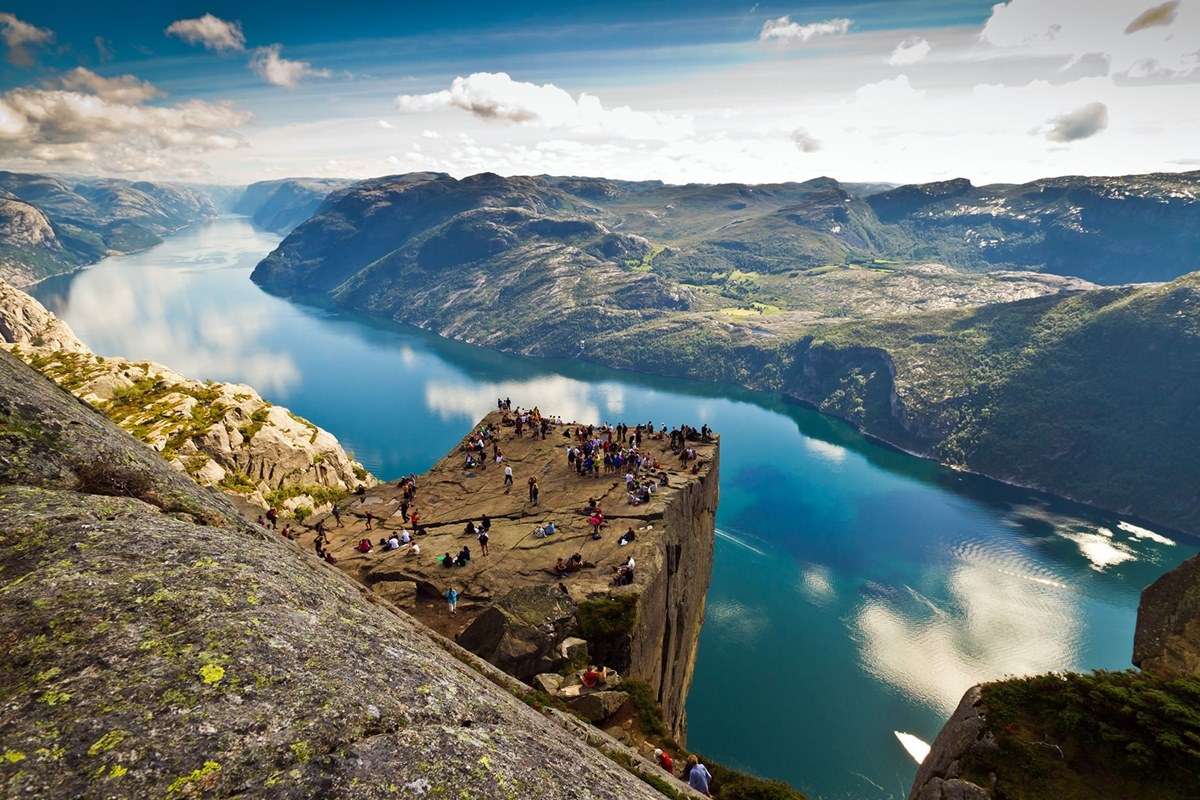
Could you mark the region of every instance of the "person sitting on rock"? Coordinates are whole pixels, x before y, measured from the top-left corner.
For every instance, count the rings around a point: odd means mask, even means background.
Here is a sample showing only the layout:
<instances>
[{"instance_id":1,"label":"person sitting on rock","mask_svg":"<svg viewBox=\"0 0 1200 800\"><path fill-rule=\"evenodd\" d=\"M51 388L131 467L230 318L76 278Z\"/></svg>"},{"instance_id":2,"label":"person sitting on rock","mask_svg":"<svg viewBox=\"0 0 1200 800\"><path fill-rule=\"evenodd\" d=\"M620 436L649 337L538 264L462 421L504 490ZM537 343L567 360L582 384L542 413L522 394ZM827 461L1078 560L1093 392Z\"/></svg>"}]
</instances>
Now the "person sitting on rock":
<instances>
[{"instance_id":1,"label":"person sitting on rock","mask_svg":"<svg viewBox=\"0 0 1200 800\"><path fill-rule=\"evenodd\" d=\"M481 519L478 526L482 531L486 532L490 532L491 522L490 518L486 513L481 516Z\"/></svg>"},{"instance_id":2,"label":"person sitting on rock","mask_svg":"<svg viewBox=\"0 0 1200 800\"><path fill-rule=\"evenodd\" d=\"M590 665L581 675L581 682L585 688L596 689L604 686L607 682L608 671L607 667L598 668L594 665Z\"/></svg>"},{"instance_id":3,"label":"person sitting on rock","mask_svg":"<svg viewBox=\"0 0 1200 800\"><path fill-rule=\"evenodd\" d=\"M554 521L548 521L544 527L546 537L552 535L556 533L557 529L556 525Z\"/></svg>"},{"instance_id":4,"label":"person sitting on rock","mask_svg":"<svg viewBox=\"0 0 1200 800\"><path fill-rule=\"evenodd\" d=\"M662 768L668 772L673 774L673 760L669 753L659 748L655 748L654 753L654 759Z\"/></svg>"},{"instance_id":5,"label":"person sitting on rock","mask_svg":"<svg viewBox=\"0 0 1200 800\"><path fill-rule=\"evenodd\" d=\"M413 543L409 552L410 556L419 556L421 551L419 543Z\"/></svg>"},{"instance_id":6,"label":"person sitting on rock","mask_svg":"<svg viewBox=\"0 0 1200 800\"><path fill-rule=\"evenodd\" d=\"M356 550L364 554L372 552L373 547L369 539L363 538L356 546Z\"/></svg>"},{"instance_id":7,"label":"person sitting on rock","mask_svg":"<svg viewBox=\"0 0 1200 800\"><path fill-rule=\"evenodd\" d=\"M331 551L326 551L323 556L325 561L330 564L336 564L337 562Z\"/></svg>"},{"instance_id":8,"label":"person sitting on rock","mask_svg":"<svg viewBox=\"0 0 1200 800\"><path fill-rule=\"evenodd\" d=\"M386 549L390 551L399 549L401 545L399 539L394 535L388 539L386 543Z\"/></svg>"},{"instance_id":9,"label":"person sitting on rock","mask_svg":"<svg viewBox=\"0 0 1200 800\"><path fill-rule=\"evenodd\" d=\"M466 525L464 530L464 534L472 536L475 536L477 532L476 527L473 521L468 521Z\"/></svg>"},{"instance_id":10,"label":"person sitting on rock","mask_svg":"<svg viewBox=\"0 0 1200 800\"><path fill-rule=\"evenodd\" d=\"M444 568L449 568L454 566L454 559L447 551L441 559L441 563Z\"/></svg>"},{"instance_id":11,"label":"person sitting on rock","mask_svg":"<svg viewBox=\"0 0 1200 800\"><path fill-rule=\"evenodd\" d=\"M455 565L461 567L466 566L472 557L468 547L465 544L455 559Z\"/></svg>"},{"instance_id":12,"label":"person sitting on rock","mask_svg":"<svg viewBox=\"0 0 1200 800\"><path fill-rule=\"evenodd\" d=\"M566 563L561 556L557 558L554 568L555 574L561 577L567 573L567 568Z\"/></svg>"},{"instance_id":13,"label":"person sitting on rock","mask_svg":"<svg viewBox=\"0 0 1200 800\"><path fill-rule=\"evenodd\" d=\"M636 534L631 526L618 540L618 545L622 547L636 540Z\"/></svg>"},{"instance_id":14,"label":"person sitting on rock","mask_svg":"<svg viewBox=\"0 0 1200 800\"><path fill-rule=\"evenodd\" d=\"M403 529L401 533L400 540L401 544L406 545L412 543L412 536L407 529Z\"/></svg>"}]
</instances>

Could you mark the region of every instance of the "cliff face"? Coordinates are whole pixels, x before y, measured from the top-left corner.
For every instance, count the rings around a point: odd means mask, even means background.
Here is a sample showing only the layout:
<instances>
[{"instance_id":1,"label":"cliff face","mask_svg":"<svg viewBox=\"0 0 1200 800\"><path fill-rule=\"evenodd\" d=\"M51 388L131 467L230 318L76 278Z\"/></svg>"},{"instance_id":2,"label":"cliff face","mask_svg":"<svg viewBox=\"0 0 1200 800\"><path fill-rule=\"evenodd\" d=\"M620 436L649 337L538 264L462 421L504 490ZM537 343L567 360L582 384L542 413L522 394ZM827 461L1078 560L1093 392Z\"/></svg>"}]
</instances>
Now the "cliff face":
<instances>
[{"instance_id":1,"label":"cliff face","mask_svg":"<svg viewBox=\"0 0 1200 800\"><path fill-rule=\"evenodd\" d=\"M249 216L255 225L261 228L283 234L287 233L310 217L319 207L329 193L346 187L354 182L347 180L311 178L290 178L279 180L257 182L246 187L233 205L233 212Z\"/></svg>"},{"instance_id":2,"label":"cliff face","mask_svg":"<svg viewBox=\"0 0 1200 800\"><path fill-rule=\"evenodd\" d=\"M432 642L427 631L291 543L240 520L225 498L199 487L97 413L5 353L0 355L0 627L9 634L0 653L4 714L0 716L0 794L9 797L436 797L641 800L662 795Z\"/></svg>"},{"instance_id":3,"label":"cliff face","mask_svg":"<svg viewBox=\"0 0 1200 800\"><path fill-rule=\"evenodd\" d=\"M95 356L64 324L32 298L0 281L0 346L98 409L165 457L168 462L203 485L217 487L259 506L280 505L286 510L305 509L310 513L333 497L376 482L362 466L349 457L332 434L278 406L266 402L250 386L190 380L158 364Z\"/></svg>"},{"instance_id":4,"label":"cliff face","mask_svg":"<svg viewBox=\"0 0 1200 800\"><path fill-rule=\"evenodd\" d=\"M712 564L719 479L719 451L714 449L706 473L673 494L664 506L660 542L639 562L651 577L642 587L638 597L636 621L630 635L629 654L630 674L644 679L656 693L666 723L677 741L686 742L686 702L691 684Z\"/></svg>"}]
</instances>

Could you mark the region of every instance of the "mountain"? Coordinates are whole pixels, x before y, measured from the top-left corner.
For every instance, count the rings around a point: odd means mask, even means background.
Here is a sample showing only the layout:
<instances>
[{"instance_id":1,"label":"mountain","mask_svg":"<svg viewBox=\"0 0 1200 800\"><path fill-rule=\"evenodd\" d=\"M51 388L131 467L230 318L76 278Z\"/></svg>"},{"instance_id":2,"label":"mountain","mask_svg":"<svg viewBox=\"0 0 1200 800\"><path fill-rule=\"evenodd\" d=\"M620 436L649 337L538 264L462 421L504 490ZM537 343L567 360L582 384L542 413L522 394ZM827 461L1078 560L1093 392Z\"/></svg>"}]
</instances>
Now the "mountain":
<instances>
[{"instance_id":1,"label":"mountain","mask_svg":"<svg viewBox=\"0 0 1200 800\"><path fill-rule=\"evenodd\" d=\"M279 180L258 182L247 186L232 203L232 212L249 216L254 224L263 229L285 234L308 218L317 210L328 194L351 185L354 181L338 179L304 178L291 178Z\"/></svg>"},{"instance_id":2,"label":"mountain","mask_svg":"<svg viewBox=\"0 0 1200 800\"><path fill-rule=\"evenodd\" d=\"M1097 177L1068 177L1040 180L1025 184L975 187L964 179L916 186L906 186L872 195L866 200L882 223L900 227L914 244L897 254L903 257L933 259L972 269L1031 269L1076 276L1101 283L1163 281L1200 268L1200 171L1177 174L1163 173L1115 178Z\"/></svg>"},{"instance_id":3,"label":"mountain","mask_svg":"<svg viewBox=\"0 0 1200 800\"><path fill-rule=\"evenodd\" d=\"M1200 401L1200 374L1188 353L1198 353L1195 275L1162 286L1101 288L1082 280L1026 270L982 270L978 262L935 263L902 257L913 248L918 211L976 191L964 182L892 190L860 199L828 177L800 184L684 186L585 178L473 176L462 180L424 173L364 181L332 195L314 216L293 230L254 271L253 280L275 293L327 297L330 303L420 326L447 337L520 354L576 358L634 370L740 384L800 398L904 448L951 464L1144 517L1168 526L1200 531L1200 508L1188 488L1200 475L1182 443L1200 441L1188 407ZM1134 209L1158 208L1172 220L1200 211L1186 187L1198 174L1112 179L1108 192L1123 179ZM1118 223L1085 229L1113 252L1155 252L1138 228ZM1128 265L1130 276L1183 268L1174 247ZM1062 219L1047 205L1045 219Z\"/></svg>"},{"instance_id":4,"label":"mountain","mask_svg":"<svg viewBox=\"0 0 1200 800\"><path fill-rule=\"evenodd\" d=\"M98 261L106 255L141 250L161 242L163 237L191 224L213 216L218 212L211 198L201 189L177 185L104 179L72 179L46 175L0 172L0 278L21 286Z\"/></svg>"}]
</instances>

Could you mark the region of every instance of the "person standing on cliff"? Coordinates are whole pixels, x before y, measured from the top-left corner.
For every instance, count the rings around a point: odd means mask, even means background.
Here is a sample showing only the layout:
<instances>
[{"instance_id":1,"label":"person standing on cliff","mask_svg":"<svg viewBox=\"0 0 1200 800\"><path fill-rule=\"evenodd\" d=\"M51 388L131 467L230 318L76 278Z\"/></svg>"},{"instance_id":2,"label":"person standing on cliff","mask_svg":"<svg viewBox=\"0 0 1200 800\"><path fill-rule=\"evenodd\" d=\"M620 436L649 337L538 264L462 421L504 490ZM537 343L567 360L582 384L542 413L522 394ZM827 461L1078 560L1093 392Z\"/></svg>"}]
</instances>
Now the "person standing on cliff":
<instances>
[{"instance_id":1,"label":"person standing on cliff","mask_svg":"<svg viewBox=\"0 0 1200 800\"><path fill-rule=\"evenodd\" d=\"M532 505L538 505L539 502L540 488L535 477L531 476L528 481L529 485L529 500Z\"/></svg>"},{"instance_id":2,"label":"person standing on cliff","mask_svg":"<svg viewBox=\"0 0 1200 800\"><path fill-rule=\"evenodd\" d=\"M705 765L699 763L697 756L693 754L688 756L687 765L685 770L688 784L692 788L706 796L710 796L710 790L711 774Z\"/></svg>"},{"instance_id":3,"label":"person standing on cliff","mask_svg":"<svg viewBox=\"0 0 1200 800\"><path fill-rule=\"evenodd\" d=\"M508 494L511 490L513 483L513 472L511 466L505 464L504 471L504 479L505 493Z\"/></svg>"},{"instance_id":4,"label":"person standing on cliff","mask_svg":"<svg viewBox=\"0 0 1200 800\"><path fill-rule=\"evenodd\" d=\"M489 534L487 530L481 527L478 530L477 539L480 545L482 554L483 556L487 556L488 552L488 548Z\"/></svg>"},{"instance_id":5,"label":"person standing on cliff","mask_svg":"<svg viewBox=\"0 0 1200 800\"><path fill-rule=\"evenodd\" d=\"M448 604L449 613L452 615L456 615L456 607L459 594L454 587L450 587L445 594Z\"/></svg>"}]
</instances>

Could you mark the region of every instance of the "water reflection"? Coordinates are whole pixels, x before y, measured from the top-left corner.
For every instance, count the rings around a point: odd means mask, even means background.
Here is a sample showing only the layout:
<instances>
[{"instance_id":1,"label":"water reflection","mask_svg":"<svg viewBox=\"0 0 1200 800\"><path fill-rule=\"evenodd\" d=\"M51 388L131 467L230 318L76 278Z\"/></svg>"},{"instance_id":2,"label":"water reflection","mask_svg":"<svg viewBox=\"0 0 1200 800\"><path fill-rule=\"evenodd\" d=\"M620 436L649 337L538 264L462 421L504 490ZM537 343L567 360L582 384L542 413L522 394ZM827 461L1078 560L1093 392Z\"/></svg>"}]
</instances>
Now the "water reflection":
<instances>
[{"instance_id":1,"label":"water reflection","mask_svg":"<svg viewBox=\"0 0 1200 800\"><path fill-rule=\"evenodd\" d=\"M159 248L120 259L121 269L93 268L76 275L48 280L37 292L48 308L67 317L77 334L99 354L128 356L155 361L188 376L222 375L228 380L250 384L263 393L285 394L299 382L300 372L290 353L263 341L272 321L262 314L261 304L244 292L213 293L211 285L222 270L230 270L228 280L245 281L244 267L251 266L278 242L277 236L250 230L248 238L223 236L209 228L192 234L195 252L174 252L170 269L165 269Z\"/></svg>"}]
</instances>

